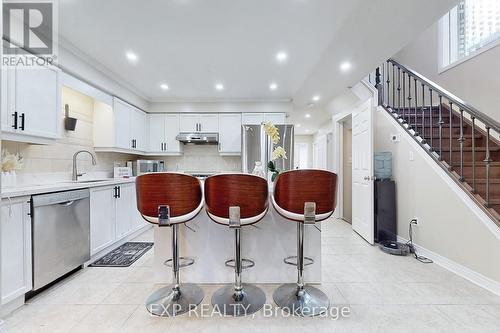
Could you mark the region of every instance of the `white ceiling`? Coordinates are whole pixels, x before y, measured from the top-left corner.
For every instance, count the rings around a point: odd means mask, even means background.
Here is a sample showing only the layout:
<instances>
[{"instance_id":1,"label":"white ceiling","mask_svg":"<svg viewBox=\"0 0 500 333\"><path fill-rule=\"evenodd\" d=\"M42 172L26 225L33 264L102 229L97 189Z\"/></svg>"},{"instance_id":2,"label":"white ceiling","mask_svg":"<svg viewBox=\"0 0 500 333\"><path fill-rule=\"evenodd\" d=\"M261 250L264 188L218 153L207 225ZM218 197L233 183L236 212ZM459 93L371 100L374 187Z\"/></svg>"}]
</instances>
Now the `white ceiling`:
<instances>
[{"instance_id":1,"label":"white ceiling","mask_svg":"<svg viewBox=\"0 0 500 333\"><path fill-rule=\"evenodd\" d=\"M324 104L348 86L358 81L375 65L397 51L408 41L433 22L454 0L404 0L194 0L60 0L60 35L68 42L106 68L120 80L126 83L151 102L184 101L294 101L296 110L292 115L292 121L304 123L300 128L312 130L329 117ZM345 59L353 63L353 70L341 75L338 66ZM279 64L275 58L276 52L285 50L289 56L287 63ZM306 106L315 94L321 94L321 100L314 109ZM130 50L139 56L136 63L129 62L124 54ZM214 86L218 82L224 83L225 91L215 91ZM271 81L279 84L276 91L269 91ZM162 82L168 84L171 90L165 91L159 87ZM305 111L312 114L311 119L303 119Z\"/></svg>"}]
</instances>

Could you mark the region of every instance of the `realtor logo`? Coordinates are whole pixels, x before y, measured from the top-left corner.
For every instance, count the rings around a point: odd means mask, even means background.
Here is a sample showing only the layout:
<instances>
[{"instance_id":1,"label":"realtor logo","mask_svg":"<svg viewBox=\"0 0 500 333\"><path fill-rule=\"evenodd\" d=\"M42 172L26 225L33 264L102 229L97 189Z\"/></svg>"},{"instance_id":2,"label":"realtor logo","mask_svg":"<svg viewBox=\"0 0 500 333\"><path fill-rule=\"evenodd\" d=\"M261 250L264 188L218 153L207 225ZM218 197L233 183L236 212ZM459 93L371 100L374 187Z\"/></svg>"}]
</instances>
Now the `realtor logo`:
<instances>
[{"instance_id":1,"label":"realtor logo","mask_svg":"<svg viewBox=\"0 0 500 333\"><path fill-rule=\"evenodd\" d=\"M43 1L18 1L8 0L3 2L3 39L8 43L5 43L3 64L8 66L11 65L24 65L29 66L36 65L40 65L41 61L47 63L53 63L55 56L55 32L56 24L55 5L54 1L47 0ZM33 56L37 57L36 62L23 61ZM19 57L26 58L20 60Z\"/></svg>"}]
</instances>

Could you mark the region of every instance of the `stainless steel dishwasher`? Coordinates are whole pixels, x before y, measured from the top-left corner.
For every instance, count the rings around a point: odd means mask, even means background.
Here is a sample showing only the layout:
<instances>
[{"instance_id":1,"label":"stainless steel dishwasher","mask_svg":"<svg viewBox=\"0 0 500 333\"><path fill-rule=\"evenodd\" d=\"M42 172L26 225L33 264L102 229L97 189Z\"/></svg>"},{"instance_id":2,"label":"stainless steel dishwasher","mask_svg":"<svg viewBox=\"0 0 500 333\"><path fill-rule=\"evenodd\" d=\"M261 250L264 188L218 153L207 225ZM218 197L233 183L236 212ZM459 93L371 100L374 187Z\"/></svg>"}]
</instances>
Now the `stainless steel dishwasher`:
<instances>
[{"instance_id":1,"label":"stainless steel dishwasher","mask_svg":"<svg viewBox=\"0 0 500 333\"><path fill-rule=\"evenodd\" d=\"M33 270L33 290L37 290L83 264L90 259L90 213L89 192L88 188L70 191L60 192L32 196Z\"/></svg>"}]
</instances>

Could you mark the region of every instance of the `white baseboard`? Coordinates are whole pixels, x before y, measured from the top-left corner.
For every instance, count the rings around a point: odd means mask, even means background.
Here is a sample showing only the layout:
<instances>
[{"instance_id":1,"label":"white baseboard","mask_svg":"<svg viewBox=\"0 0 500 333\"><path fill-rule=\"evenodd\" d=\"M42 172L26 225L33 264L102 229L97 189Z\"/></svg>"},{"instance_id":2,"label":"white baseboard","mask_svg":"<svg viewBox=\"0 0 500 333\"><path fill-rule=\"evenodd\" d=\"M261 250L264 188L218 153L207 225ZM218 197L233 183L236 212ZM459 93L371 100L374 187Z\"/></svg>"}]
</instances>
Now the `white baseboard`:
<instances>
[{"instance_id":1,"label":"white baseboard","mask_svg":"<svg viewBox=\"0 0 500 333\"><path fill-rule=\"evenodd\" d=\"M488 290L493 293L500 296L500 282L496 281L466 267L447 258L425 248L414 243L414 246L418 254L426 257L432 260L437 264L442 267L458 275L483 288ZM408 240L402 237L397 236L398 242L406 243Z\"/></svg>"}]
</instances>

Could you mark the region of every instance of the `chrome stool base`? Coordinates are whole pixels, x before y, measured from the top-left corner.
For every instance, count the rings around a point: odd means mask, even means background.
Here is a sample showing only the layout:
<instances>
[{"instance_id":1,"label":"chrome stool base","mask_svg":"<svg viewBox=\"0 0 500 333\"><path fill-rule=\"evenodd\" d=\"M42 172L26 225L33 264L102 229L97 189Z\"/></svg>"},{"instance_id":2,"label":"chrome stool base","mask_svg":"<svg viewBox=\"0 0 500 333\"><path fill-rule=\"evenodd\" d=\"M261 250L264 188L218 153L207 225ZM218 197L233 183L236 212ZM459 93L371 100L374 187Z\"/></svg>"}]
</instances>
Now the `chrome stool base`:
<instances>
[{"instance_id":1,"label":"chrome stool base","mask_svg":"<svg viewBox=\"0 0 500 333\"><path fill-rule=\"evenodd\" d=\"M299 286L295 283L288 284L285 284L276 289L273 294L273 298L275 302L279 307L292 314L298 316L317 316L327 311L330 303L327 295L317 288L309 285L304 285L302 292L299 292Z\"/></svg>"},{"instance_id":2,"label":"chrome stool base","mask_svg":"<svg viewBox=\"0 0 500 333\"><path fill-rule=\"evenodd\" d=\"M263 306L265 304L266 298L264 291L260 288L254 285L248 284L243 284L242 294L239 300L236 298L234 285L225 286L215 291L212 297L212 305L220 311L224 315L237 317L238 316L243 316L252 314L260 310Z\"/></svg>"},{"instance_id":3,"label":"chrome stool base","mask_svg":"<svg viewBox=\"0 0 500 333\"><path fill-rule=\"evenodd\" d=\"M172 285L167 286L156 291L151 295L148 298L146 302L146 308L152 315L167 317L172 317L183 314L193 309L202 302L204 296L204 292L198 285L186 283L181 285L178 290L174 290Z\"/></svg>"}]
</instances>

